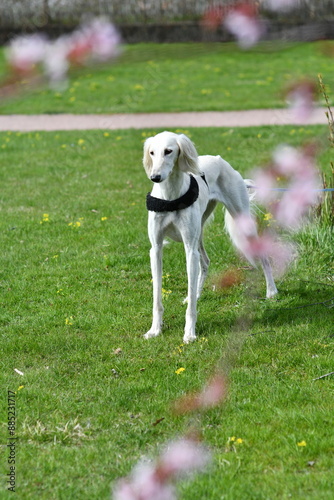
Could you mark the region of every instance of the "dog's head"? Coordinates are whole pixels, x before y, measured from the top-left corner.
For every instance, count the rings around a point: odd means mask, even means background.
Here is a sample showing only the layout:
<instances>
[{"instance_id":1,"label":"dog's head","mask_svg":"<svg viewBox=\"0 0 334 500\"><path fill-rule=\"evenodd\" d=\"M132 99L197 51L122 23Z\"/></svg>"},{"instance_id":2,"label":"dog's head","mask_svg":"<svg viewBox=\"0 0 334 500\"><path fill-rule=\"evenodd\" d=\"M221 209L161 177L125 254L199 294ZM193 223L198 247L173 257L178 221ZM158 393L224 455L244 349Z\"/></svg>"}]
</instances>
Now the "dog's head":
<instances>
[{"instance_id":1,"label":"dog's head","mask_svg":"<svg viewBox=\"0 0 334 500\"><path fill-rule=\"evenodd\" d=\"M179 169L184 172L188 172L197 175L199 174L198 161L198 155L195 147L191 140L184 134L177 134L165 131L147 139L144 144L144 151L143 164L149 179L155 182L161 182L167 179L174 167Z\"/></svg>"}]
</instances>

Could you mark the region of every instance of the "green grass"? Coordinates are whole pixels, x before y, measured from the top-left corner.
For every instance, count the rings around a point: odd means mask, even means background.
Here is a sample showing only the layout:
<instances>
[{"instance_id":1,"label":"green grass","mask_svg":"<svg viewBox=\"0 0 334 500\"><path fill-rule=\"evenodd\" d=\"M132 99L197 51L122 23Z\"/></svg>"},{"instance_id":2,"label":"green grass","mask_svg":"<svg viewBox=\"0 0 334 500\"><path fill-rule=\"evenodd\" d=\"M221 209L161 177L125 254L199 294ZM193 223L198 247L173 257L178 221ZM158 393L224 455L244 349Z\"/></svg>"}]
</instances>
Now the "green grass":
<instances>
[{"instance_id":1,"label":"green grass","mask_svg":"<svg viewBox=\"0 0 334 500\"><path fill-rule=\"evenodd\" d=\"M186 392L201 388L236 334L246 338L231 373L228 402L191 421L199 426L205 440L215 453L211 470L179 485L181 499L296 499L329 500L333 487L333 379L312 380L333 370L333 314L331 308L311 304L333 298L333 266L332 233L326 228L307 229L297 238L301 257L279 283L279 300L263 301L264 283L256 271L244 271L244 281L237 287L223 291L212 290L217 275L229 268L245 265L235 254L224 232L222 211L217 209L215 222L207 229L206 246L211 259L210 273L199 307L198 340L189 346L182 346L185 307L181 303L186 293L184 248L175 244L165 249L164 266L165 288L172 291L165 301L164 335L149 342L142 339L151 321L151 284L146 227L145 194L151 188L141 166L142 140L153 131L37 133L0 135L2 161L1 172L0 223L2 251L0 255L1 417L1 498L11 498L4 490L7 471L7 390L17 391L17 499L109 499L112 481L128 472L142 456L154 457L160 446L189 428L189 417L172 415L171 403ZM188 131L201 153L221 154L243 173L269 159L271 149L283 141L296 145L310 138L326 139L327 127L267 127L242 129L196 129ZM238 331L238 316L252 308L249 330ZM319 160L324 169L329 163L330 153L324 149ZM234 448L226 446L231 435L244 441ZM174 374L179 367L186 368L181 375ZM298 446L305 439L306 447Z\"/></svg>"},{"instance_id":2,"label":"green grass","mask_svg":"<svg viewBox=\"0 0 334 500\"><path fill-rule=\"evenodd\" d=\"M334 84L333 58L327 54L332 50L333 41L301 44L264 43L249 51L242 51L234 44L174 44L168 45L142 44L126 47L124 54L116 64L91 72L87 71L74 75L66 91L49 90L2 102L0 108L0 113L93 113L199 111L218 110L217 111L280 107L284 106L284 90L295 81L305 77L317 80L317 73L322 73L326 84L333 88ZM5 74L4 59L0 64L0 73Z\"/></svg>"}]
</instances>

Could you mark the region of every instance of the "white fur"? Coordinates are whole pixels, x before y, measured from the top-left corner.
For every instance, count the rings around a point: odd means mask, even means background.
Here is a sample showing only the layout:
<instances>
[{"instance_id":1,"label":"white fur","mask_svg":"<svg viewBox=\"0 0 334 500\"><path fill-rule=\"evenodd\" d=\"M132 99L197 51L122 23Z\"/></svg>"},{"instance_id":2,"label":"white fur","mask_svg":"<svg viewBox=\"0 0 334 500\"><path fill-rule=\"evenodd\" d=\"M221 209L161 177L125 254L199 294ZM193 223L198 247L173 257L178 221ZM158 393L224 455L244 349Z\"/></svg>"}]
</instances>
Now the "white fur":
<instances>
[{"instance_id":1,"label":"white fur","mask_svg":"<svg viewBox=\"0 0 334 500\"><path fill-rule=\"evenodd\" d=\"M197 300L201 293L208 270L209 260L203 245L203 226L219 201L227 207L225 221L227 230L235 246L241 250L240 233L234 218L242 214L250 215L249 200L245 183L240 174L219 156L198 156L194 145L186 135L167 132L163 132L145 141L143 163L148 176L154 183L151 196L166 200L174 200L186 193L189 187L189 173L194 174L199 186L199 197L190 207L174 212L157 212L149 211L148 222L148 231L151 244L150 254L153 283L153 318L152 325L145 338L157 337L161 332L163 315L162 294L162 251L164 238L169 237L176 241L182 241L185 247L188 281L188 287L186 319L183 341L187 343L196 338L195 328L197 317ZM268 259L262 259L261 262L267 283L267 297L273 297L277 292ZM204 172L207 184L200 176ZM256 228L254 223L254 233Z\"/></svg>"}]
</instances>

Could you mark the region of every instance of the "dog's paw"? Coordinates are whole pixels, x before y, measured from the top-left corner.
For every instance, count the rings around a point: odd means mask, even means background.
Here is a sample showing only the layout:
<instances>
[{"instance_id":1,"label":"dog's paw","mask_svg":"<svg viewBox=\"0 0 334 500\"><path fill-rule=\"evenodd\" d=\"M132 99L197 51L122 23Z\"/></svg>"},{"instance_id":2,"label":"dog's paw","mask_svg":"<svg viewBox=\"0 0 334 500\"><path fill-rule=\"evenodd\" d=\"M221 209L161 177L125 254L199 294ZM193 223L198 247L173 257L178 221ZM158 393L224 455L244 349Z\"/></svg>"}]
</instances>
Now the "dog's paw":
<instances>
[{"instance_id":1,"label":"dog's paw","mask_svg":"<svg viewBox=\"0 0 334 500\"><path fill-rule=\"evenodd\" d=\"M278 291L276 287L272 288L268 290L267 289L266 298L269 299L275 297L278 293Z\"/></svg>"},{"instance_id":2,"label":"dog's paw","mask_svg":"<svg viewBox=\"0 0 334 500\"><path fill-rule=\"evenodd\" d=\"M152 330L152 329L148 331L144 336L145 339L149 339L154 338L158 336L159 336L160 332L161 331L156 330Z\"/></svg>"},{"instance_id":3,"label":"dog's paw","mask_svg":"<svg viewBox=\"0 0 334 500\"><path fill-rule=\"evenodd\" d=\"M191 333L191 334L186 333L183 338L183 343L187 344L192 342L196 340L196 335Z\"/></svg>"}]
</instances>

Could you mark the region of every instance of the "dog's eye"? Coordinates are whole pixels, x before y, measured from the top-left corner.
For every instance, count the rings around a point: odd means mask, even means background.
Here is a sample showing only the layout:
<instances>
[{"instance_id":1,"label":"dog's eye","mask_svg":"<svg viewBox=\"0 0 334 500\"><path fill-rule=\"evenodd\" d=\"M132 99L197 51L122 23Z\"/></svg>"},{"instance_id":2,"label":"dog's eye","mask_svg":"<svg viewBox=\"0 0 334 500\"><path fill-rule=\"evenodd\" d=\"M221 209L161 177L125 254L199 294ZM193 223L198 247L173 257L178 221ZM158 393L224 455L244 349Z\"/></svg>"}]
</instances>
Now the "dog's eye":
<instances>
[{"instance_id":1,"label":"dog's eye","mask_svg":"<svg viewBox=\"0 0 334 500\"><path fill-rule=\"evenodd\" d=\"M164 155L168 155L172 153L172 150L170 149L165 149L164 153L166 154Z\"/></svg>"},{"instance_id":2,"label":"dog's eye","mask_svg":"<svg viewBox=\"0 0 334 500\"><path fill-rule=\"evenodd\" d=\"M149 154L152 156L154 155L154 152L152 151L151 150Z\"/></svg>"}]
</instances>

